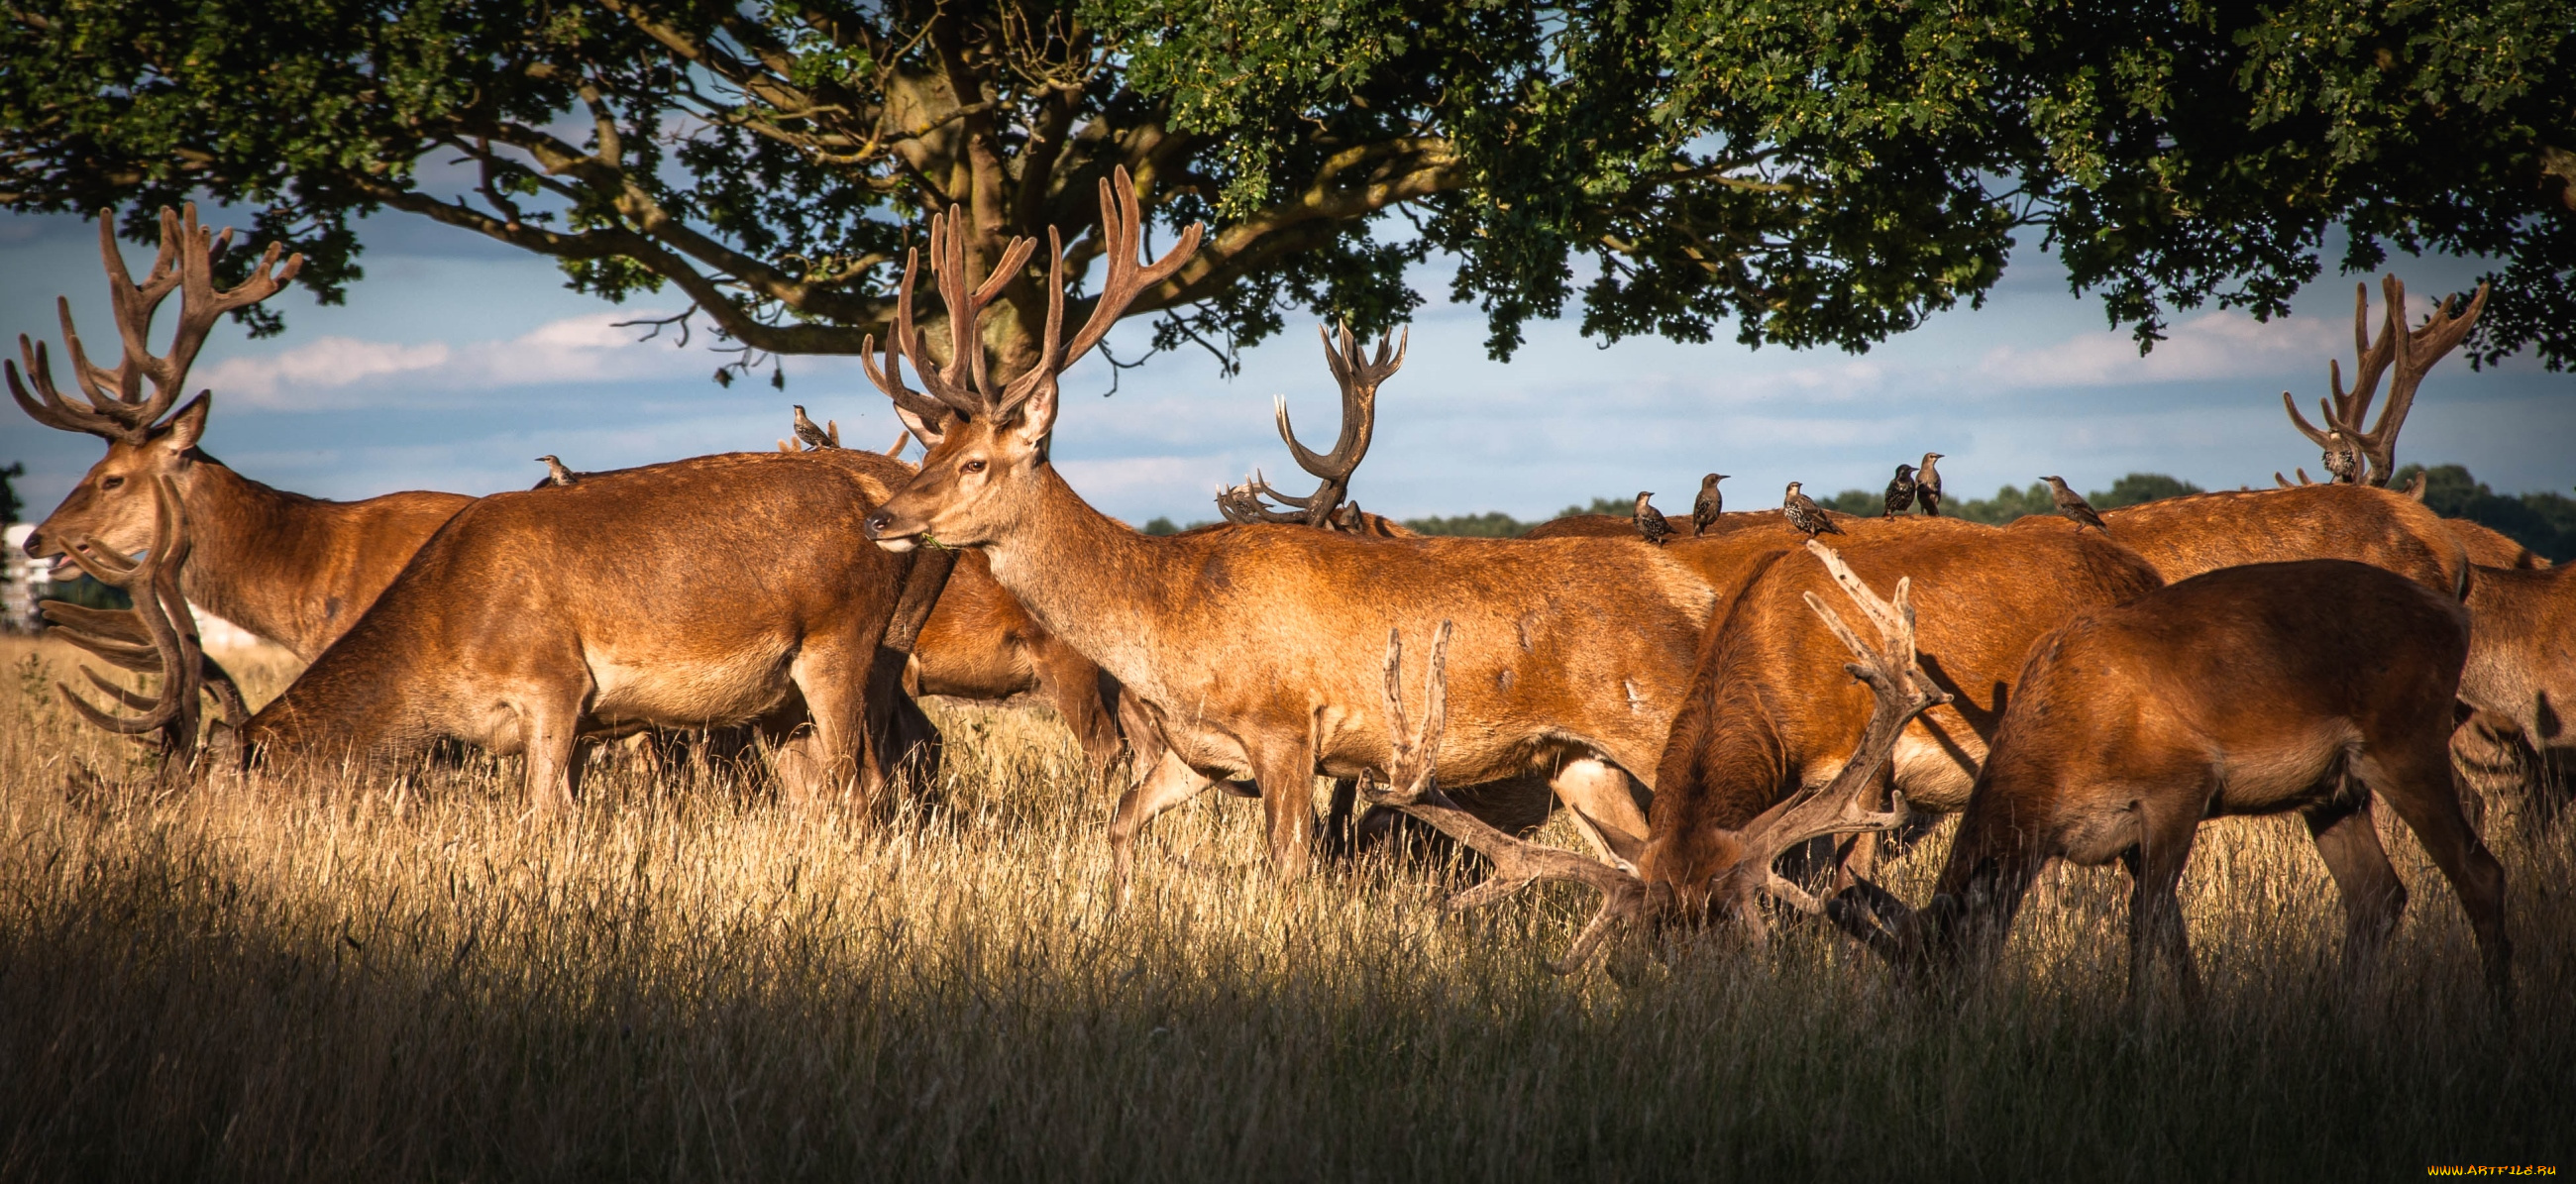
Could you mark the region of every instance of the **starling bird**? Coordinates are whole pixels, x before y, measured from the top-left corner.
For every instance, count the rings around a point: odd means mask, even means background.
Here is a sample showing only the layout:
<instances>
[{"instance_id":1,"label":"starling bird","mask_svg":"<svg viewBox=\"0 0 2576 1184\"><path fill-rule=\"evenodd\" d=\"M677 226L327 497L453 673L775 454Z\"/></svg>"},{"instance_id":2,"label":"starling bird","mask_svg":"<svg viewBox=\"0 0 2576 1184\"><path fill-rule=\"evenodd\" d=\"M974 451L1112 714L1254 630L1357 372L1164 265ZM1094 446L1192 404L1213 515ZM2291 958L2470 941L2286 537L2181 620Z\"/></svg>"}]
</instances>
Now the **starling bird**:
<instances>
[{"instance_id":1,"label":"starling bird","mask_svg":"<svg viewBox=\"0 0 2576 1184\"><path fill-rule=\"evenodd\" d=\"M2355 483L2361 464L2361 455L2348 436L2338 430L2329 430L2327 446L2323 454L2323 465L2336 483Z\"/></svg>"},{"instance_id":2,"label":"starling bird","mask_svg":"<svg viewBox=\"0 0 2576 1184\"><path fill-rule=\"evenodd\" d=\"M1650 543L1659 546L1674 532L1662 514L1650 504L1651 492L1640 492L1635 499L1634 520L1640 536Z\"/></svg>"},{"instance_id":3,"label":"starling bird","mask_svg":"<svg viewBox=\"0 0 2576 1184\"><path fill-rule=\"evenodd\" d=\"M2044 476L2043 480L2050 486L2052 500L2058 513L2078 524L2079 530L2088 525L2098 530L2107 531L2100 517L2084 499L2069 488L2059 476Z\"/></svg>"},{"instance_id":4,"label":"starling bird","mask_svg":"<svg viewBox=\"0 0 2576 1184\"><path fill-rule=\"evenodd\" d=\"M1793 481L1788 484L1783 504L1784 514L1788 524L1812 538L1821 533L1844 534L1819 505L1801 492L1801 483Z\"/></svg>"},{"instance_id":5,"label":"starling bird","mask_svg":"<svg viewBox=\"0 0 2576 1184\"><path fill-rule=\"evenodd\" d=\"M583 475L570 470L555 455L544 455L534 459L547 465L548 469L548 476L545 483L555 486L571 486Z\"/></svg>"},{"instance_id":6,"label":"starling bird","mask_svg":"<svg viewBox=\"0 0 2576 1184\"><path fill-rule=\"evenodd\" d=\"M828 431L811 421L803 405L792 405L794 416L793 428L796 438L810 450L839 447L836 420Z\"/></svg>"},{"instance_id":7,"label":"starling bird","mask_svg":"<svg viewBox=\"0 0 2576 1184\"><path fill-rule=\"evenodd\" d=\"M1911 508L1916 496L1917 484L1914 476L1915 466L1901 463L1895 467L1894 477L1885 490L1883 518L1891 518L1907 513Z\"/></svg>"},{"instance_id":8,"label":"starling bird","mask_svg":"<svg viewBox=\"0 0 2576 1184\"><path fill-rule=\"evenodd\" d=\"M1943 457L1942 453L1926 452L1914 477L1916 502L1929 516L1940 517L1940 504L1942 489L1940 477L1935 468L1935 462Z\"/></svg>"},{"instance_id":9,"label":"starling bird","mask_svg":"<svg viewBox=\"0 0 2576 1184\"><path fill-rule=\"evenodd\" d=\"M1701 537L1722 513L1723 498L1718 486L1728 475L1720 473L1711 473L1704 476L1693 507L1694 537Z\"/></svg>"}]
</instances>

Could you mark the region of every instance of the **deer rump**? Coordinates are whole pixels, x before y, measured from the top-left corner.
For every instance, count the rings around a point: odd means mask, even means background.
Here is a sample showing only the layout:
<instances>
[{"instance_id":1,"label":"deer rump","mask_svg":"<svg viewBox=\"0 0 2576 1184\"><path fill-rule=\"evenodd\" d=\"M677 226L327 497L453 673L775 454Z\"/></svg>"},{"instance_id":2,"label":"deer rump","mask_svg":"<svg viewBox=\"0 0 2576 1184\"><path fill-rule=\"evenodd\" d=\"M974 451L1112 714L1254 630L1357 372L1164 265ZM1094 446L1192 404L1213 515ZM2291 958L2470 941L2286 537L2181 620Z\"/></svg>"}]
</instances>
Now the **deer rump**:
<instances>
[{"instance_id":1,"label":"deer rump","mask_svg":"<svg viewBox=\"0 0 2576 1184\"><path fill-rule=\"evenodd\" d=\"M1813 563L1774 562L1747 583L1705 635L1687 695L1660 758L1641 878L1691 898L1736 861L1730 837L1794 791L1832 782L1869 723L1876 700L1845 668L1847 652L1805 602L1806 595L1837 596L1830 574ZM1945 813L1962 807L2032 642L2080 610L2129 602L2163 582L2140 557L2098 534L2014 532L1953 519L1918 518L1862 527L1836 551L1873 587L1912 579L1920 666L1953 701L1928 710L1900 733L1888 777L1912 807Z\"/></svg>"},{"instance_id":2,"label":"deer rump","mask_svg":"<svg viewBox=\"0 0 2576 1184\"><path fill-rule=\"evenodd\" d=\"M469 505L433 536L359 622L250 723L249 738L263 759L408 756L443 738L528 756L531 794L568 797L578 784L577 744L649 726L698 727L812 714L822 775L845 778L894 704L869 689L900 669L880 669L878 650L914 562L865 543L857 526L908 472L874 453L729 453L593 476L568 487L493 495Z\"/></svg>"}]
</instances>

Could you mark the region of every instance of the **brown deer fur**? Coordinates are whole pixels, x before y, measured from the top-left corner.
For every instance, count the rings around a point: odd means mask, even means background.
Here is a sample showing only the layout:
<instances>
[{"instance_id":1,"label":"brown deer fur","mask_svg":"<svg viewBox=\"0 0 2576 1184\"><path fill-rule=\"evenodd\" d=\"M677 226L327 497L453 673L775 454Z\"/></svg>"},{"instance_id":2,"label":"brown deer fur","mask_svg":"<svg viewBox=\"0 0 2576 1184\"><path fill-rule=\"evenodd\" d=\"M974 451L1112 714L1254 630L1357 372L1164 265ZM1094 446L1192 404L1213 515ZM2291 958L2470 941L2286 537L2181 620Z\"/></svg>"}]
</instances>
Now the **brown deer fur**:
<instances>
[{"instance_id":1,"label":"brown deer fur","mask_svg":"<svg viewBox=\"0 0 2576 1184\"><path fill-rule=\"evenodd\" d=\"M151 534L153 478L172 477L187 508L194 550L181 575L186 598L213 614L276 642L309 663L354 624L434 530L474 499L450 493L411 490L344 504L281 491L242 476L198 448L210 402L200 395L140 443L112 439L104 456L25 542L30 556L62 556L63 540L85 534L122 555L141 548Z\"/></svg>"},{"instance_id":2,"label":"brown deer fur","mask_svg":"<svg viewBox=\"0 0 2576 1184\"><path fill-rule=\"evenodd\" d=\"M2454 745L2482 790L2495 791L2519 782L2525 788L2534 763L2566 766L2576 755L2576 623L2576 567L2519 570L2479 566L2472 570L2467 602L2472 618L2472 646L2459 687L2460 700L2478 712Z\"/></svg>"},{"instance_id":3,"label":"brown deer fur","mask_svg":"<svg viewBox=\"0 0 2576 1184\"><path fill-rule=\"evenodd\" d=\"M1727 838L1792 791L1829 782L1849 755L1875 707L1875 697L1844 670L1845 650L1804 601L1804 594L1841 595L1819 564L1779 562L1748 582L1706 633L1683 709L1676 717L1657 769L1648 843L1638 874L1696 907L1714 875L1737 862ZM1918 808L1946 812L1962 806L2029 644L2075 611L2125 602L2159 586L2159 576L2134 554L2095 533L2012 532L1952 518L1849 519L1850 537L1835 548L1862 579L1882 588L1910 576L1919 614L1919 664L1954 700L1925 713L1902 731L1892 764L1894 785Z\"/></svg>"},{"instance_id":4,"label":"brown deer fur","mask_svg":"<svg viewBox=\"0 0 2576 1184\"><path fill-rule=\"evenodd\" d=\"M690 727L747 722L775 714L801 696L815 731L792 747L780 773L805 792L858 781L864 794L878 786L885 755L869 749L898 705L867 702L866 689L911 562L865 544L856 529L906 471L876 453L833 450L795 455L740 452L593 476L570 486L493 495L463 509L420 549L402 577L278 699L253 716L246 737L264 762L403 756L445 737L527 757L528 795L541 808L568 803L576 793L584 740L642 726Z\"/></svg>"},{"instance_id":5,"label":"brown deer fur","mask_svg":"<svg viewBox=\"0 0 2576 1184\"><path fill-rule=\"evenodd\" d=\"M2256 563L2335 558L2372 564L2456 597L2464 587L2469 563L2456 536L2438 515L2404 494L2373 486L2321 484L2280 489L2205 493L2158 500L2102 513L2109 537L2139 553L2168 580L2179 580L2217 569ZM2075 524L2053 515L2022 517L2007 530L2074 532Z\"/></svg>"},{"instance_id":6,"label":"brown deer fur","mask_svg":"<svg viewBox=\"0 0 2576 1184\"><path fill-rule=\"evenodd\" d=\"M2516 540L2480 523L2460 518L2442 518L2442 525L2461 545L2470 563L2480 566L2511 569L2543 569L2551 566L2550 561L2532 552Z\"/></svg>"},{"instance_id":7,"label":"brown deer fur","mask_svg":"<svg viewBox=\"0 0 2576 1184\"><path fill-rule=\"evenodd\" d=\"M2377 568L2333 559L2230 568L2179 582L2131 604L2086 612L2035 645L1978 779L1936 890L1938 906L1915 917L1909 944L1927 964L1950 960L1972 945L1992 957L2036 873L2053 857L2088 865L2123 859L2135 876L2131 921L2133 991L2159 955L2173 961L2188 990L2196 984L2174 893L2199 824L2207 817L2301 812L2346 898L2349 953L2362 962L2396 921L2405 899L2369 819L2372 794L2398 811L2454 886L2478 936L2491 984L2508 986L2502 870L2461 816L2446 755L2455 689L2470 646L2467 612L2445 595Z\"/></svg>"}]
</instances>

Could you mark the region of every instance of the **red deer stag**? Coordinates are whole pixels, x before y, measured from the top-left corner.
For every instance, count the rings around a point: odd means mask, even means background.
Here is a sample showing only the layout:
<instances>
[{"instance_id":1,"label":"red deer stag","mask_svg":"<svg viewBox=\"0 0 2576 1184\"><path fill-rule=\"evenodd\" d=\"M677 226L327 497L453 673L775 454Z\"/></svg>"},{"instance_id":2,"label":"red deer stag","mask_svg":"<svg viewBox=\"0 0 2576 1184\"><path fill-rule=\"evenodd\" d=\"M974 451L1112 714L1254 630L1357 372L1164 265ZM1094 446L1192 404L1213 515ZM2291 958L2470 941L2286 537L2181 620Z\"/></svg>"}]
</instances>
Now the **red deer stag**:
<instances>
[{"instance_id":1,"label":"red deer stag","mask_svg":"<svg viewBox=\"0 0 2576 1184\"><path fill-rule=\"evenodd\" d=\"M124 356L113 370L91 363L62 301L60 317L73 375L87 399L58 390L45 346L21 337L25 382L14 362L4 365L11 393L28 415L47 426L97 435L108 441L107 453L25 542L31 557L56 556L58 573L74 566L73 539L119 556L141 548L152 533L159 479L171 479L189 516L194 555L178 577L188 600L312 660L356 621L433 531L472 499L454 493L404 492L346 504L284 492L242 477L198 448L210 409L210 394L202 393L172 414L192 363L219 316L274 295L300 268L300 255L277 265L278 247L272 244L240 286L218 291L212 281L214 255L224 242L199 225L193 204L182 213L162 212L163 237L155 263L141 284L134 282L116 245L110 217L102 213L98 227ZM175 290L182 297L178 325L168 351L154 356L147 345L158 307Z\"/></svg>"},{"instance_id":2,"label":"red deer stag","mask_svg":"<svg viewBox=\"0 0 2576 1184\"><path fill-rule=\"evenodd\" d=\"M2298 812L2307 823L2346 902L2348 966L2365 967L2401 914L2405 898L2370 820L2372 795L2396 808L2457 891L2482 949L2487 980L2502 998L2511 988L2501 869L2459 812L2447 755L2455 689L2470 648L2467 613L2450 599L2377 568L2332 559L2236 567L2180 581L2131 604L2084 613L2034 646L1938 881L1934 906L1910 916L1882 892L1854 891L1837 901L1836 915L1919 972L1996 954L2035 875L2053 858L2092 866L2121 859L2134 875L2130 929L2132 998L2141 998L2153 961L2170 961L2187 995L2199 992L2175 891L2201 822L2210 817Z\"/></svg>"},{"instance_id":3,"label":"red deer stag","mask_svg":"<svg viewBox=\"0 0 2576 1184\"><path fill-rule=\"evenodd\" d=\"M1723 853L1705 890L1706 907L1738 920L1757 942L1768 931L1758 903L1767 896L1813 914L1827 906L1771 870L1781 854L1814 839L1887 830L1903 823L1906 805L1900 796L1884 811L1868 806L1905 730L1921 713L1951 699L1916 661L1916 623L1908 579L1899 578L1893 599L1882 599L1830 548L1810 541L1805 547L1878 633L1876 645L1865 642L1813 591L1804 592L1803 603L1855 659L1842 669L1870 690L1876 705L1835 776L1821 784L1802 788L1737 827L1712 836ZM1452 626L1444 620L1436 632L1427 677L1425 720L1418 730L1407 725L1402 682L1401 632L1390 630L1385 668L1385 710L1392 742L1384 789L1371 784L1363 790L1372 802L1411 813L1488 857L1496 868L1490 880L1451 899L1450 908L1463 909L1500 899L1537 880L1562 880L1588 884L1601 891L1603 901L1558 968L1581 967L1621 925L1648 916L1654 896L1645 880L1614 867L1508 836L1448 799L1435 782L1446 722L1446 654Z\"/></svg>"},{"instance_id":4,"label":"red deer stag","mask_svg":"<svg viewBox=\"0 0 2576 1184\"><path fill-rule=\"evenodd\" d=\"M867 521L867 533L891 550L908 551L924 539L985 551L995 576L1043 624L1114 675L1152 714L1171 751L1121 803L1110 834L1122 870L1142 822L1220 779L1250 778L1264 793L1273 865L1292 875L1307 866L1316 770L1341 778L1386 763L1387 737L1361 723L1375 713L1377 670L1362 654L1379 631L1455 619L1462 635L1451 692L1466 722L1442 756L1449 770L1475 782L1549 768L1580 819L1636 810L1623 776L1617 793L1579 801L1605 770L1647 770L1678 699L1710 593L1691 570L1646 548L1602 548L1577 539L1546 542L1456 539L1364 540L1329 531L1261 524L1162 538L1141 535L1083 503L1047 460L1047 443L1058 409L1057 375L1099 340L1129 301L1178 272L1198 244L1195 227L1157 264L1139 263L1140 212L1132 183L1123 171L1101 188L1107 272L1089 320L1068 342L1063 333L1063 254L1048 265L1050 305L1037 365L1004 383L988 372L971 309L961 237L935 231L930 247L953 333L948 362L934 366L912 318L914 259L909 263L882 369L868 350L869 371L928 450L917 477ZM983 291L1018 281L1035 243L1021 239L989 272ZM903 357L914 358L927 395L904 385Z\"/></svg>"},{"instance_id":5,"label":"red deer stag","mask_svg":"<svg viewBox=\"0 0 2576 1184\"><path fill-rule=\"evenodd\" d=\"M528 798L541 810L571 803L578 788L581 748L594 739L647 726L698 727L771 719L801 697L814 729L781 752L780 773L794 791L810 794L856 785L864 805L876 802L899 757L908 707L892 689L944 571L869 547L854 531L909 472L876 453L833 450L805 454L736 453L598 474L568 486L498 494L473 502L437 533L364 617L247 725L246 739L263 762L404 756L446 737L525 757Z\"/></svg>"},{"instance_id":6,"label":"red deer stag","mask_svg":"<svg viewBox=\"0 0 2576 1184\"><path fill-rule=\"evenodd\" d=\"M1872 718L1871 697L1844 677L1833 638L1806 605L1806 597L1830 592L1828 573L1811 564L1779 562L1746 584L1704 637L1686 703L1674 721L1657 770L1648 844L1638 871L1688 915L1707 911L1712 886L1736 858L1727 837L1782 801L1831 781ZM1922 666L1946 694L1942 704L1913 721L1896 743L1888 780L1918 809L1945 813L1962 808L2032 642L2079 611L2133 601L2162 584L2154 569L2098 532L2015 533L1952 518L1853 519L1839 558L1862 577L1884 584L1904 572L1927 618L1917 644Z\"/></svg>"}]
</instances>

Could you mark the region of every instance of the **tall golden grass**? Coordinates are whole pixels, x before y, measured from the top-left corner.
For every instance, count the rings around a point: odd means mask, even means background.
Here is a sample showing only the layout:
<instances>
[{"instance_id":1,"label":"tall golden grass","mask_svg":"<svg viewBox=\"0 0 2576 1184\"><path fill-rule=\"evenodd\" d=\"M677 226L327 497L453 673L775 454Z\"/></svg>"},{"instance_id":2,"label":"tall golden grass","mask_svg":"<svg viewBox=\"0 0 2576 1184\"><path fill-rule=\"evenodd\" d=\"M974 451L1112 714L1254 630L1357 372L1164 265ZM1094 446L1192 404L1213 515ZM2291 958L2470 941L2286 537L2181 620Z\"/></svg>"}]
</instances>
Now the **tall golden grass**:
<instances>
[{"instance_id":1,"label":"tall golden grass","mask_svg":"<svg viewBox=\"0 0 2576 1184\"><path fill-rule=\"evenodd\" d=\"M1160 1179L2115 1178L2416 1176L2435 1163L2565 1163L2576 1074L2576 902L2567 832L2489 816L2510 877L2522 1007L2509 1023L2490 1013L2455 899L2402 831L2387 836L2415 899L2380 980L2349 989L2339 975L2340 906L2302 830L2277 819L2209 825L2184 886L2192 936L2211 989L2206 1010L2123 1007L2125 883L2117 871L2070 871L2024 917L2006 964L1978 991L1918 999L1840 937L1796 925L1759 951L1707 936L1568 978L1547 969L1590 903L1573 890L1537 893L1474 917L1442 915L1455 870L1370 860L1283 886L1264 875L1257 808L1211 796L1152 830L1133 902L1113 908L1102 833L1107 801L1054 721L1023 711L941 707L949 764L938 790L887 826L773 801L746 775L595 768L577 820L526 823L503 764L293 785L154 791L127 743L90 732L53 700L70 650L9 641L0 731L0 1177L213 1179L798 1178ZM1948 841L1939 834L1893 866L1892 886L1918 900ZM249 679L270 694L293 670L269 663Z\"/></svg>"}]
</instances>

